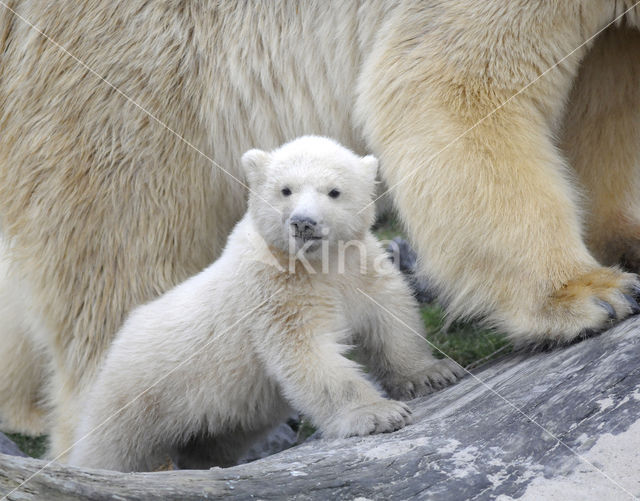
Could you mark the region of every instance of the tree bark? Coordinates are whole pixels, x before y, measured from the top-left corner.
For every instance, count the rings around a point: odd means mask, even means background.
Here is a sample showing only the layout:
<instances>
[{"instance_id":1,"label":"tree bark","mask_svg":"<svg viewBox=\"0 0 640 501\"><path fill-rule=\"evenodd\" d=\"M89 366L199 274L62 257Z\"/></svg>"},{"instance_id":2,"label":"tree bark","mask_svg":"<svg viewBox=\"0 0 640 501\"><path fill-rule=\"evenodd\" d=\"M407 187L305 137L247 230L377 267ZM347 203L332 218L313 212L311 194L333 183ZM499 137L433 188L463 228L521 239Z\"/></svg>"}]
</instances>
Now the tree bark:
<instances>
[{"instance_id":1,"label":"tree bark","mask_svg":"<svg viewBox=\"0 0 640 501\"><path fill-rule=\"evenodd\" d=\"M259 461L225 469L130 474L73 468L35 459L0 455L0 493L12 500L37 499L57 500L100 499L213 499L227 497L239 499L407 499L416 497L434 499L508 499L512 498L537 499L632 499L640 496L640 317L636 316L600 335L565 348L535 353L516 353L475 371L456 385L432 395L411 401L416 423L396 433L340 440L314 440Z\"/></svg>"},{"instance_id":2,"label":"tree bark","mask_svg":"<svg viewBox=\"0 0 640 501\"><path fill-rule=\"evenodd\" d=\"M26 457L26 456L18 447L15 443L2 433L0 433L0 454L8 454L10 455Z\"/></svg>"}]
</instances>

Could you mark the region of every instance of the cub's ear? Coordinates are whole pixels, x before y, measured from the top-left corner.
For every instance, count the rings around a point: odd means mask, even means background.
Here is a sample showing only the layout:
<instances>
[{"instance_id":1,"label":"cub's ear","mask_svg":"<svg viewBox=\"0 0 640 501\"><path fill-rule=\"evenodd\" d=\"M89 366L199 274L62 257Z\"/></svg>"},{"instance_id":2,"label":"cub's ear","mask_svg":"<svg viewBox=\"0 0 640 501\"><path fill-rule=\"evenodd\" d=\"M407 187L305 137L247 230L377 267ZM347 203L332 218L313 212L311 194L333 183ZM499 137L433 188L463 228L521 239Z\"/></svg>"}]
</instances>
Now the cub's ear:
<instances>
[{"instance_id":1,"label":"cub's ear","mask_svg":"<svg viewBox=\"0 0 640 501\"><path fill-rule=\"evenodd\" d=\"M371 155L366 156L361 158L361 162L364 167L365 171L371 176L371 179L375 181L377 175L379 162L375 156Z\"/></svg>"},{"instance_id":2,"label":"cub's ear","mask_svg":"<svg viewBox=\"0 0 640 501\"><path fill-rule=\"evenodd\" d=\"M269 163L271 156L269 153L258 149L251 149L243 154L241 161L245 175L250 187L256 187L261 183L264 178L264 172L265 166Z\"/></svg>"}]
</instances>

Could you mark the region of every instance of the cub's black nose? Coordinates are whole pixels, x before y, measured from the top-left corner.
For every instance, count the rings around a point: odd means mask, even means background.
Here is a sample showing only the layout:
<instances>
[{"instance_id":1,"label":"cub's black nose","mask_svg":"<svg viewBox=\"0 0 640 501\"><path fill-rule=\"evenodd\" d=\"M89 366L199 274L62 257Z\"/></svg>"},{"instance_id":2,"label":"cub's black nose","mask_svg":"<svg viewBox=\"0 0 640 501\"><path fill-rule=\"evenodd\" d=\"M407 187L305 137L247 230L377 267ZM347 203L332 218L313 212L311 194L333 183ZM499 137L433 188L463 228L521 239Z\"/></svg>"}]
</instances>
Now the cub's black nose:
<instances>
[{"instance_id":1,"label":"cub's black nose","mask_svg":"<svg viewBox=\"0 0 640 501\"><path fill-rule=\"evenodd\" d=\"M312 236L315 230L317 223L314 219L306 216L292 216L290 219L290 223L293 228L296 235L299 236Z\"/></svg>"}]
</instances>

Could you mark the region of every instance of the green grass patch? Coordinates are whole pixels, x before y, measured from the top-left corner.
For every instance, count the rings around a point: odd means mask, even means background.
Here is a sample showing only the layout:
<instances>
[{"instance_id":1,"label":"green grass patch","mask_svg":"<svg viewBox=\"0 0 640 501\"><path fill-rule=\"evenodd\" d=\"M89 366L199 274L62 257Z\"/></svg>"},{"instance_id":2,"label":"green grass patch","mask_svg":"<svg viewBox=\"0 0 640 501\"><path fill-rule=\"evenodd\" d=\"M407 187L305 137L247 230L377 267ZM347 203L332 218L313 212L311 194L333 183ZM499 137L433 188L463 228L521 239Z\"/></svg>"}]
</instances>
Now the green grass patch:
<instances>
[{"instance_id":1,"label":"green grass patch","mask_svg":"<svg viewBox=\"0 0 640 501\"><path fill-rule=\"evenodd\" d=\"M16 444L26 455L36 458L40 458L45 454L47 443L47 436L43 435L35 437L19 434L11 434L7 433L6 436L16 443Z\"/></svg>"},{"instance_id":2,"label":"green grass patch","mask_svg":"<svg viewBox=\"0 0 640 501\"><path fill-rule=\"evenodd\" d=\"M445 330L444 311L437 305L423 305L421 309L422 316L427 330L427 339L441 351L464 367L472 367L488 361L511 351L511 346L504 335L481 327L472 323L454 323ZM434 349L434 355L439 358L443 358L443 354Z\"/></svg>"},{"instance_id":3,"label":"green grass patch","mask_svg":"<svg viewBox=\"0 0 640 501\"><path fill-rule=\"evenodd\" d=\"M404 238L403 232L400 223L395 215L390 214L385 216L377 221L374 227L374 233L379 240L391 240L395 237L400 236Z\"/></svg>"},{"instance_id":4,"label":"green grass patch","mask_svg":"<svg viewBox=\"0 0 640 501\"><path fill-rule=\"evenodd\" d=\"M475 323L453 323L445 329L445 317L443 309L436 304L421 305L421 311L427 332L427 337L430 342L464 367L472 367L490 360L495 357L509 352L511 348L504 335L484 328ZM390 240L398 236L405 238L402 227L395 215L387 215L376 223L374 232L380 240ZM442 359L442 354L434 349L434 355Z\"/></svg>"}]
</instances>

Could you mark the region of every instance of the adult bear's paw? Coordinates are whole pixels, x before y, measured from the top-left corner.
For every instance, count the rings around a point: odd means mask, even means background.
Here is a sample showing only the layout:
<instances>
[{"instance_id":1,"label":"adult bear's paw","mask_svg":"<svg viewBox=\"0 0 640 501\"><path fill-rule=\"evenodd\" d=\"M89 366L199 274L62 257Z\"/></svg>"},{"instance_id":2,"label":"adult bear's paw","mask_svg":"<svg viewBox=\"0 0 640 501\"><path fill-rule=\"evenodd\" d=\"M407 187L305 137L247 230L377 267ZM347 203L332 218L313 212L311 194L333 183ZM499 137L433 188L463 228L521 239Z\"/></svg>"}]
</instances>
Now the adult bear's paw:
<instances>
[{"instance_id":1,"label":"adult bear's paw","mask_svg":"<svg viewBox=\"0 0 640 501\"><path fill-rule=\"evenodd\" d=\"M612 326L614 322L635 314L640 313L640 307L636 299L640 293L640 280L637 275L623 272L616 268L608 268L602 267L583 274L570 280L550 296L542 312L542 316L546 318L546 330L534 335L513 336L516 342L520 341L544 344L551 342L565 343L600 332Z\"/></svg>"}]
</instances>

